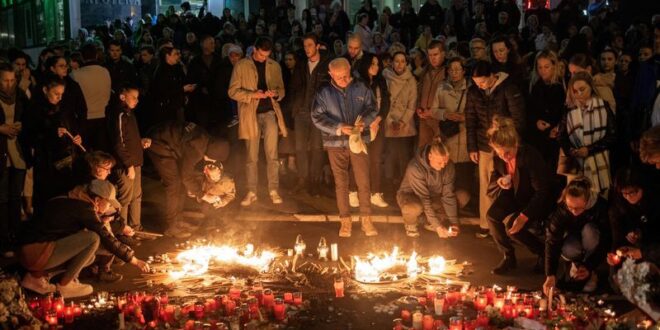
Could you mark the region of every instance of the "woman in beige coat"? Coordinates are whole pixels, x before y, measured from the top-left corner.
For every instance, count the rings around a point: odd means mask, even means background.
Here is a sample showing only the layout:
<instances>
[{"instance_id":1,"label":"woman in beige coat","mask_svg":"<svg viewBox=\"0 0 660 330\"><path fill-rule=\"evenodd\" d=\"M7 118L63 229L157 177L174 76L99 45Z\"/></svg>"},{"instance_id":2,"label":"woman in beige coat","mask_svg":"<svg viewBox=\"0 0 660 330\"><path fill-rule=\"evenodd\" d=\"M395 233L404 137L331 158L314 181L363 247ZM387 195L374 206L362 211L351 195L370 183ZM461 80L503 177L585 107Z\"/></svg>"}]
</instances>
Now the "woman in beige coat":
<instances>
[{"instance_id":1,"label":"woman in beige coat","mask_svg":"<svg viewBox=\"0 0 660 330\"><path fill-rule=\"evenodd\" d=\"M408 65L406 54L402 52L398 52L393 55L392 68L388 68L382 71L387 83L390 95L390 110L385 123L385 133L387 149L386 164L386 178L397 186L403 177L408 163L411 158L414 140L417 133L414 121L415 110L417 98L417 82Z\"/></svg>"},{"instance_id":2,"label":"woman in beige coat","mask_svg":"<svg viewBox=\"0 0 660 330\"><path fill-rule=\"evenodd\" d=\"M465 71L462 57L451 58L447 63L447 80L439 87L431 109L432 116L441 121L450 121L458 123L459 132L452 136L446 136L447 132L441 132L442 138L449 151L450 159L455 163L457 172L455 186L459 207L462 208L469 202L470 196L474 183L474 165L470 160L467 149L465 119L466 92L469 86L468 81L465 77Z\"/></svg>"}]
</instances>

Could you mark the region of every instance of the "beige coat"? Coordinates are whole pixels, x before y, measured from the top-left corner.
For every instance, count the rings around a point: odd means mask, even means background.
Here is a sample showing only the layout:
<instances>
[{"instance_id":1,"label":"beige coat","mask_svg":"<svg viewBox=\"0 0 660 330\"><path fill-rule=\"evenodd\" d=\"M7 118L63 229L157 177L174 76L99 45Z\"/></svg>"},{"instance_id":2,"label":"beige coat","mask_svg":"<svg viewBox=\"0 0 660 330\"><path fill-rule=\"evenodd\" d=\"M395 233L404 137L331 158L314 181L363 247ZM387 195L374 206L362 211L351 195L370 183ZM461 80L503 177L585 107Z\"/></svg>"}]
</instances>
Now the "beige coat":
<instances>
[{"instance_id":1,"label":"beige coat","mask_svg":"<svg viewBox=\"0 0 660 330\"><path fill-rule=\"evenodd\" d=\"M455 87L448 81L443 82L438 89L431 108L432 116L439 120L444 120L446 113L454 112L465 113L466 95L461 98L462 94L467 92L468 85L465 79ZM464 122L459 123L459 133L449 138L444 141L449 150L451 160L457 163L470 161L467 149L466 127ZM461 100L459 105L459 100Z\"/></svg>"},{"instance_id":2,"label":"beige coat","mask_svg":"<svg viewBox=\"0 0 660 330\"><path fill-rule=\"evenodd\" d=\"M600 72L593 77L594 86L596 90L596 92L603 100L607 102L609 106L613 113L616 113L616 103L615 98L613 94L615 75L615 73L608 73L604 74Z\"/></svg>"},{"instance_id":3,"label":"beige coat","mask_svg":"<svg viewBox=\"0 0 660 330\"><path fill-rule=\"evenodd\" d=\"M260 100L253 97L258 90L258 75L257 70L252 58L247 58L241 60L234 66L228 92L229 97L238 102L239 132L239 139L251 139L260 138L257 126L257 108ZM279 101L283 99L285 95L285 89L282 77L280 65L272 59L268 58L266 64L266 81L268 89L278 92L278 99L271 98L279 129L281 134L286 137L288 133L284 121Z\"/></svg>"},{"instance_id":4,"label":"beige coat","mask_svg":"<svg viewBox=\"0 0 660 330\"><path fill-rule=\"evenodd\" d=\"M385 124L385 137L408 137L417 135L414 118L417 101L417 85L416 80L408 67L402 75L398 75L391 69L388 68L383 71L383 75L387 83L390 96L390 109ZM404 124L397 134L392 128L392 122L400 121Z\"/></svg>"}]
</instances>

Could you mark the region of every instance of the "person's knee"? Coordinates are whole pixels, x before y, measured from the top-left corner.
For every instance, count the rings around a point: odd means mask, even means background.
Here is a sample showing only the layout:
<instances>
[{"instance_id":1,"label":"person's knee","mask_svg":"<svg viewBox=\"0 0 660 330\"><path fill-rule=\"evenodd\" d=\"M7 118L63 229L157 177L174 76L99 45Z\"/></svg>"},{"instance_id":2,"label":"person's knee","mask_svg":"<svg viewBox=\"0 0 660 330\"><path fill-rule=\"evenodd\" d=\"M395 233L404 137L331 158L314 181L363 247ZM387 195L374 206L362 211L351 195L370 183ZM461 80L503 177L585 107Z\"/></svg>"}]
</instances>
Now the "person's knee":
<instances>
[{"instance_id":1,"label":"person's knee","mask_svg":"<svg viewBox=\"0 0 660 330\"><path fill-rule=\"evenodd\" d=\"M80 236L79 240L80 242L85 244L85 245L95 249L100 245L100 238L98 234L92 231L87 230L80 233Z\"/></svg>"},{"instance_id":2,"label":"person's knee","mask_svg":"<svg viewBox=\"0 0 660 330\"><path fill-rule=\"evenodd\" d=\"M572 261L578 260L582 258L583 254L584 254L582 245L576 238L572 237L567 237L564 242L562 246L562 256L566 259Z\"/></svg>"},{"instance_id":3,"label":"person's knee","mask_svg":"<svg viewBox=\"0 0 660 330\"><path fill-rule=\"evenodd\" d=\"M412 216L419 216L423 211L422 205L420 203L413 201L403 201L399 203L399 205L401 209L402 215L407 216L405 217Z\"/></svg>"},{"instance_id":4,"label":"person's knee","mask_svg":"<svg viewBox=\"0 0 660 330\"><path fill-rule=\"evenodd\" d=\"M599 243L600 239L600 231L596 224L588 223L583 227L581 232L582 236L582 243L584 250L591 251L595 250Z\"/></svg>"}]
</instances>

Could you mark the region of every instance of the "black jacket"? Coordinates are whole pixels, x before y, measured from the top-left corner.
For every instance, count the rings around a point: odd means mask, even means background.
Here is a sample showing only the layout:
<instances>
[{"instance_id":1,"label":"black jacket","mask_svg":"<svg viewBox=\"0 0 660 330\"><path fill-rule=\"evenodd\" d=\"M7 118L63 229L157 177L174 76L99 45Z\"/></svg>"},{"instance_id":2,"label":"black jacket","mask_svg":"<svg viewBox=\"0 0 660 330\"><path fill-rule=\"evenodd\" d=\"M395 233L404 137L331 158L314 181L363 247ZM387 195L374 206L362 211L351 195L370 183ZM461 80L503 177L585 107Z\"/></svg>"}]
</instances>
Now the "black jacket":
<instances>
[{"instance_id":1,"label":"black jacket","mask_svg":"<svg viewBox=\"0 0 660 330\"><path fill-rule=\"evenodd\" d=\"M475 152L479 151L490 152L491 148L488 143L487 130L492 126L492 120L495 115L500 115L512 117L514 121L519 133L523 133L525 122L525 107L523 95L517 87L508 78L498 79L498 83L490 94L480 89L476 84L469 87L466 96L466 104L465 108L466 118L467 140L467 147L469 152Z\"/></svg>"},{"instance_id":2,"label":"black jacket","mask_svg":"<svg viewBox=\"0 0 660 330\"><path fill-rule=\"evenodd\" d=\"M514 197L519 205L523 206L521 213L527 216L530 220L539 221L545 219L554 207L558 192L554 174L546 164L538 151L529 145L521 144L518 148L516 159L516 164L515 175L512 179ZM497 183L497 180L502 177L508 175L506 164L503 160L496 156L492 158L494 169L490 178L488 193L491 198L495 199L502 190Z\"/></svg>"},{"instance_id":3,"label":"black jacket","mask_svg":"<svg viewBox=\"0 0 660 330\"><path fill-rule=\"evenodd\" d=\"M20 88L16 87L17 92L15 104L14 109L14 122L18 122L22 121L23 115L29 103L29 101L26 95ZM0 166L0 175L6 167L5 165L9 156L8 153L7 136L3 134L0 134L0 161L3 166ZM0 125L5 124L6 120L4 112L0 106ZM18 138L19 146L19 152L25 153L25 150L20 150L20 146L23 142L24 135L19 134Z\"/></svg>"},{"instance_id":4,"label":"black jacket","mask_svg":"<svg viewBox=\"0 0 660 330\"><path fill-rule=\"evenodd\" d=\"M68 75L65 78L66 85L64 93L60 102L60 107L67 113L71 113L73 119L72 126L74 131L79 132L83 132L85 123L87 119L87 105L80 85Z\"/></svg>"},{"instance_id":5,"label":"black jacket","mask_svg":"<svg viewBox=\"0 0 660 330\"><path fill-rule=\"evenodd\" d=\"M636 205L630 205L619 193L614 199L609 211L611 230L612 228L612 251L624 246L635 246L641 249L643 259L659 264L660 262L660 202L660 196L648 189L644 189L642 200ZM635 245L628 242L626 238L627 233L636 231L641 235L639 240Z\"/></svg>"},{"instance_id":6,"label":"black jacket","mask_svg":"<svg viewBox=\"0 0 660 330\"><path fill-rule=\"evenodd\" d=\"M112 89L115 93L118 93L120 88L125 84L135 84L137 81L137 74L135 69L133 65L129 62L123 58L118 61L114 61L110 60L105 63L105 68L109 71L111 79Z\"/></svg>"},{"instance_id":7,"label":"black jacket","mask_svg":"<svg viewBox=\"0 0 660 330\"><path fill-rule=\"evenodd\" d=\"M143 151L138 123L137 119L133 111L126 108L125 103L116 98L109 108L106 115L109 133L112 144L112 151L116 158L118 167L126 169L131 166L143 166Z\"/></svg>"},{"instance_id":8,"label":"black jacket","mask_svg":"<svg viewBox=\"0 0 660 330\"><path fill-rule=\"evenodd\" d=\"M419 24L422 25L427 25L431 27L433 35L437 35L441 33L441 29L444 23L444 11L440 4L437 1L434 5L429 2L427 0L421 7L418 14Z\"/></svg>"},{"instance_id":9,"label":"black jacket","mask_svg":"<svg viewBox=\"0 0 660 330\"><path fill-rule=\"evenodd\" d=\"M605 261L606 254L610 247L610 233L608 213L608 204L606 200L593 194L591 198L597 198L595 204L577 217L571 213L563 202L558 205L558 207L550 217L546 232L545 251L545 272L547 277L556 274L564 238L569 235L575 235L580 236L583 227L588 223L594 223L600 230L599 244L596 250L586 261L584 265L587 269L592 270L596 269L599 265Z\"/></svg>"},{"instance_id":10,"label":"black jacket","mask_svg":"<svg viewBox=\"0 0 660 330\"><path fill-rule=\"evenodd\" d=\"M135 252L128 246L117 240L106 228L99 219L94 210L94 206L90 203L82 200L74 199L62 196L49 200L46 205L42 218L28 221L23 224L19 236L19 241L20 245L44 242L53 242L86 229L94 232L99 235L102 246L115 255L126 262L130 262Z\"/></svg>"},{"instance_id":11,"label":"black jacket","mask_svg":"<svg viewBox=\"0 0 660 330\"><path fill-rule=\"evenodd\" d=\"M308 58L302 58L298 60L290 83L293 94L290 101L293 117L299 112L307 113L311 111L312 106L316 93L325 83L329 83L331 79L328 72L328 65L332 58L322 53L319 62L310 75L309 71Z\"/></svg>"},{"instance_id":12,"label":"black jacket","mask_svg":"<svg viewBox=\"0 0 660 330\"><path fill-rule=\"evenodd\" d=\"M201 184L197 179L198 171L194 168L199 162L203 160L206 153L210 137L206 130L199 126L193 123L179 122L164 122L152 128L148 134L152 141L151 147L147 151L157 158L175 159L179 165L179 172L182 178L182 182L188 191L198 196L202 196L202 188Z\"/></svg>"},{"instance_id":13,"label":"black jacket","mask_svg":"<svg viewBox=\"0 0 660 330\"><path fill-rule=\"evenodd\" d=\"M171 65L161 62L155 72L153 80L150 87L149 96L151 100L153 114L151 118L153 124L177 119L177 112L181 110L185 104L185 95L183 90L185 75L182 65Z\"/></svg>"},{"instance_id":14,"label":"black jacket","mask_svg":"<svg viewBox=\"0 0 660 330\"><path fill-rule=\"evenodd\" d=\"M559 125L562 117L566 112L564 87L561 83L551 84L547 84L540 80L532 87L527 104L527 120L526 131L527 141L541 153L550 166L554 167L557 163L559 145L557 140L549 138L551 130ZM537 126L538 120L542 120L550 124L550 127L544 131L540 131Z\"/></svg>"}]
</instances>

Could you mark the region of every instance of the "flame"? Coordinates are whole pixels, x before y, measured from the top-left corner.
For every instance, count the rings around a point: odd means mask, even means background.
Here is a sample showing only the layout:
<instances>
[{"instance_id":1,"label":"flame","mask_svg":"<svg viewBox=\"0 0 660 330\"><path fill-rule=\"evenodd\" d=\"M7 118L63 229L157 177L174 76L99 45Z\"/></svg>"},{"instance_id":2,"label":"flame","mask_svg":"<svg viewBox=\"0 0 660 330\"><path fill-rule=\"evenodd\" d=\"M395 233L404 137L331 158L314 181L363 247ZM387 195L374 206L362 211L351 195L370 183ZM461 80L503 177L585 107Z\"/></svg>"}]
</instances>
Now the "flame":
<instances>
[{"instance_id":1,"label":"flame","mask_svg":"<svg viewBox=\"0 0 660 330\"><path fill-rule=\"evenodd\" d=\"M370 253L364 258L354 256L355 265L354 270L356 280L367 283L373 283L380 282L383 278L386 272L396 267L405 268L406 274L411 280L423 273L427 273L431 275L439 275L445 272L446 268L446 260L441 256L434 256L428 259L428 262L422 260L421 263L428 263L428 266L421 266L418 260L418 255L414 250L408 258L399 254L399 247L394 246L391 253L384 253L377 255ZM391 280L397 280L396 274L389 274Z\"/></svg>"},{"instance_id":2,"label":"flame","mask_svg":"<svg viewBox=\"0 0 660 330\"><path fill-rule=\"evenodd\" d=\"M204 246L194 247L178 254L176 259L181 265L181 269L177 271L170 271L170 277L177 279L188 276L200 276L208 271L210 261L231 264L238 264L253 268L259 271L266 271L276 255L273 251L262 251L258 255L254 253L254 245L248 244L240 253L238 248L224 245L222 246Z\"/></svg>"},{"instance_id":3,"label":"flame","mask_svg":"<svg viewBox=\"0 0 660 330\"><path fill-rule=\"evenodd\" d=\"M435 256L437 257L430 257L428 263L429 269L428 273L432 275L439 275L443 273L445 271L446 267L446 261L444 257L440 256Z\"/></svg>"}]
</instances>

